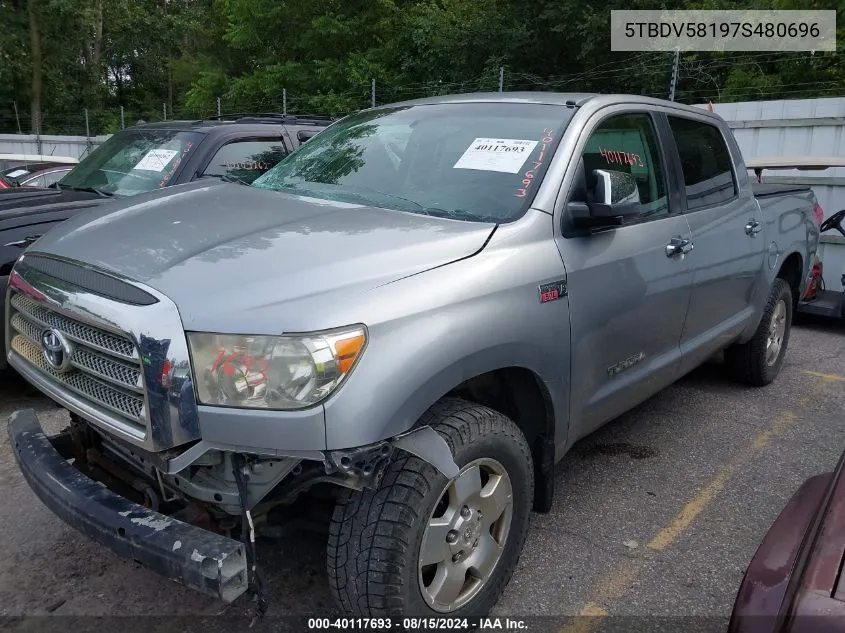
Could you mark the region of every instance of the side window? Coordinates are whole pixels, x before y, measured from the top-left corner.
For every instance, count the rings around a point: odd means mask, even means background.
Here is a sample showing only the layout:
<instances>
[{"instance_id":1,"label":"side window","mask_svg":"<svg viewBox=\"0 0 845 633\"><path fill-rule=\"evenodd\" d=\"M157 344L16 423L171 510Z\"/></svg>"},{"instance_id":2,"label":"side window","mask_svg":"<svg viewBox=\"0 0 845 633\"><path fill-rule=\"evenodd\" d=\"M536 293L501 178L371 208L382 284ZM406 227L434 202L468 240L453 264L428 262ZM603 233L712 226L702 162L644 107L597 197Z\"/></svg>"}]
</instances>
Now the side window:
<instances>
[{"instance_id":1,"label":"side window","mask_svg":"<svg viewBox=\"0 0 845 633\"><path fill-rule=\"evenodd\" d=\"M44 174L31 178L20 183L21 186L36 187L46 187Z\"/></svg>"},{"instance_id":2,"label":"side window","mask_svg":"<svg viewBox=\"0 0 845 633\"><path fill-rule=\"evenodd\" d=\"M62 170L58 171L55 171L44 174L45 182L45 187L48 187L52 184L59 181L66 175L69 170Z\"/></svg>"},{"instance_id":3,"label":"side window","mask_svg":"<svg viewBox=\"0 0 845 633\"><path fill-rule=\"evenodd\" d=\"M704 207L718 205L734 198L738 193L732 169L732 160L724 138L718 127L691 119L669 116L669 122L678 150L684 179L688 209L692 210Z\"/></svg>"},{"instance_id":4,"label":"side window","mask_svg":"<svg viewBox=\"0 0 845 633\"><path fill-rule=\"evenodd\" d=\"M595 183L594 170L600 169L630 173L636 180L639 192L643 216L668 215L668 200L664 166L661 161L656 133L650 118L647 114L625 114L610 117L599 125L589 138L582 157L587 191L593 191Z\"/></svg>"},{"instance_id":5,"label":"side window","mask_svg":"<svg viewBox=\"0 0 845 633\"><path fill-rule=\"evenodd\" d=\"M202 175L220 176L227 175L245 182L250 183L276 165L287 153L282 141L277 138L264 140L235 141L227 144L220 148L211 160Z\"/></svg>"}]
</instances>

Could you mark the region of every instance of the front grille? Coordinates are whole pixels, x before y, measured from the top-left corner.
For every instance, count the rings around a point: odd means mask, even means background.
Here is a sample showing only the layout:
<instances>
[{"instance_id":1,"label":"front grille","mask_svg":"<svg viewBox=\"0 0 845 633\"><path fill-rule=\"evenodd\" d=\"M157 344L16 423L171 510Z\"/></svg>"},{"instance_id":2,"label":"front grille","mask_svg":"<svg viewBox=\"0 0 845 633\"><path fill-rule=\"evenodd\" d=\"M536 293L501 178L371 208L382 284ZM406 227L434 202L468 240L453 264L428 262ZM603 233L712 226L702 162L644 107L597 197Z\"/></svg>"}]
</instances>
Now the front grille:
<instances>
[{"instance_id":1,"label":"front grille","mask_svg":"<svg viewBox=\"0 0 845 633\"><path fill-rule=\"evenodd\" d=\"M12 350L26 362L47 376L60 387L82 398L90 405L112 415L104 416L107 424L116 417L121 422L120 429L139 439L144 438L147 427L142 366L135 344L128 338L71 318L31 299L26 295L13 293L10 303L11 309L9 320ZM72 350L69 367L64 371L57 370L47 362L42 351L41 336L45 329L57 329L70 343Z\"/></svg>"},{"instance_id":2,"label":"front grille","mask_svg":"<svg viewBox=\"0 0 845 633\"><path fill-rule=\"evenodd\" d=\"M61 331L67 338L97 350L111 354L127 360L137 360L137 355L134 343L128 338L119 336L66 317L61 314L48 309L22 294L15 294L11 302L14 310L23 315L31 322L37 325L40 331L46 328L55 328Z\"/></svg>"}]
</instances>

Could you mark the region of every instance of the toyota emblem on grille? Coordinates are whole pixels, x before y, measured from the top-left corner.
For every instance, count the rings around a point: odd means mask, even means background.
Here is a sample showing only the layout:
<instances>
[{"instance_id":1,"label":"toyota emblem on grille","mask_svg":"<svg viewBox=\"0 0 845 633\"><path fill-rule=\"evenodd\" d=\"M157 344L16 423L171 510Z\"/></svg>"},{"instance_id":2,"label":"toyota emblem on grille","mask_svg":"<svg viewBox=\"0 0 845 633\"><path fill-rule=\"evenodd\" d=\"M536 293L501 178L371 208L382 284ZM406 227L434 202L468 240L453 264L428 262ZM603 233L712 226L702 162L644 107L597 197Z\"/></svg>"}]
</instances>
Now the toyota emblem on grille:
<instances>
[{"instance_id":1,"label":"toyota emblem on grille","mask_svg":"<svg viewBox=\"0 0 845 633\"><path fill-rule=\"evenodd\" d=\"M61 332L54 328L44 330L41 335L41 344L43 356L49 366L58 371L63 372L69 367L72 353L71 347Z\"/></svg>"}]
</instances>

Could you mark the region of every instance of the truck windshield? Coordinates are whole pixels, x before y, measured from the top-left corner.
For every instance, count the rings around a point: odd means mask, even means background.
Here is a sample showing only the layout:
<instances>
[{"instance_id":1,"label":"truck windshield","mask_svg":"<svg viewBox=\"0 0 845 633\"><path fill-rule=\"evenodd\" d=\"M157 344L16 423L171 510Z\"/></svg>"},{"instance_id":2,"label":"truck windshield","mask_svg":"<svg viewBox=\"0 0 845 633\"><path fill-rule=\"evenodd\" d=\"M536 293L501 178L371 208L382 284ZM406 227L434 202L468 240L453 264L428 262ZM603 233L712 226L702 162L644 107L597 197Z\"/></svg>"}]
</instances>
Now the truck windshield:
<instances>
[{"instance_id":1,"label":"truck windshield","mask_svg":"<svg viewBox=\"0 0 845 633\"><path fill-rule=\"evenodd\" d=\"M170 184L184 157L203 137L198 133L174 130L137 129L122 131L112 136L83 160L57 183L57 187L84 190L92 190L105 195L130 196L147 192Z\"/></svg>"},{"instance_id":2,"label":"truck windshield","mask_svg":"<svg viewBox=\"0 0 845 633\"><path fill-rule=\"evenodd\" d=\"M379 108L352 115L334 124L307 142L254 182L251 186L307 196L362 204L468 221L507 222L520 217L533 199L562 133L575 110L559 105L501 102L484 103L466 102Z\"/></svg>"}]
</instances>

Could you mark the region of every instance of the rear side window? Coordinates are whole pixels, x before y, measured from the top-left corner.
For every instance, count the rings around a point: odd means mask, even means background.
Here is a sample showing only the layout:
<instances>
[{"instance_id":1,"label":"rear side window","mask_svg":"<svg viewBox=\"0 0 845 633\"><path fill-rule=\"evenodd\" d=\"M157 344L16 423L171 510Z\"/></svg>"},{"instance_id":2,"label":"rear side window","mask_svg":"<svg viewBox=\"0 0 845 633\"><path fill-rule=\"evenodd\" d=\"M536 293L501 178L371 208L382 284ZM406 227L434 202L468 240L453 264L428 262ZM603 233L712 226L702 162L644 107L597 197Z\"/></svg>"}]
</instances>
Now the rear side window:
<instances>
[{"instance_id":1,"label":"rear side window","mask_svg":"<svg viewBox=\"0 0 845 633\"><path fill-rule=\"evenodd\" d=\"M230 176L249 184L275 166L287 153L285 147L280 139L237 141L229 143L220 148L211 160L202 174L209 176Z\"/></svg>"},{"instance_id":2,"label":"rear side window","mask_svg":"<svg viewBox=\"0 0 845 633\"><path fill-rule=\"evenodd\" d=\"M692 210L722 204L738 195L732 169L732 161L727 145L719 128L710 124L688 119L669 116L669 122L678 149L684 180L688 209Z\"/></svg>"},{"instance_id":3,"label":"rear side window","mask_svg":"<svg viewBox=\"0 0 845 633\"><path fill-rule=\"evenodd\" d=\"M44 186L48 187L54 183L60 180L67 174L69 170L63 170L59 171L55 171L44 174L45 182Z\"/></svg>"},{"instance_id":4,"label":"rear side window","mask_svg":"<svg viewBox=\"0 0 845 633\"><path fill-rule=\"evenodd\" d=\"M37 187L46 187L45 177L43 174L20 182L20 186Z\"/></svg>"}]
</instances>

